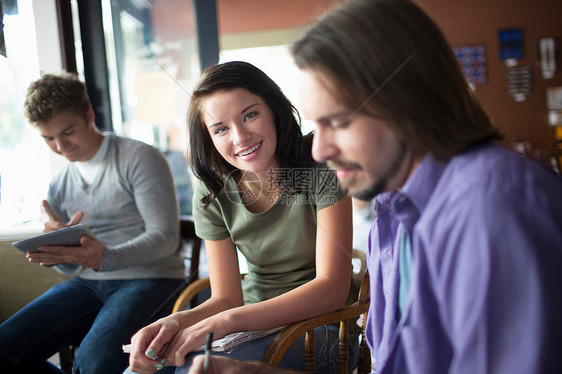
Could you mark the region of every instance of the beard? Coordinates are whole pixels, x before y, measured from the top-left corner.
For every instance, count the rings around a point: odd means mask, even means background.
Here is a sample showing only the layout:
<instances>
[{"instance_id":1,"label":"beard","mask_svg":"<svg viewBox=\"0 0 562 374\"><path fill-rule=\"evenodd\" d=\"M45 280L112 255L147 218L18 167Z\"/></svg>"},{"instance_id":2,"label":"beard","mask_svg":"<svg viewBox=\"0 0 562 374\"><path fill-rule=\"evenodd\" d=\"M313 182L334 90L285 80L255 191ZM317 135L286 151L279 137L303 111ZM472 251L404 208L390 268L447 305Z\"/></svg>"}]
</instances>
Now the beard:
<instances>
[{"instance_id":1,"label":"beard","mask_svg":"<svg viewBox=\"0 0 562 374\"><path fill-rule=\"evenodd\" d=\"M397 176L404 166L404 161L406 157L407 149L406 145L403 141L398 144L398 150L382 176L375 180L373 184L362 190L349 194L352 196L364 201L371 201L376 195L389 190L390 181ZM332 168L353 169L364 170L360 165L353 163L346 163L332 162L328 161L328 166ZM338 182L340 182L340 186L344 192L348 193L352 180L343 180Z\"/></svg>"},{"instance_id":2,"label":"beard","mask_svg":"<svg viewBox=\"0 0 562 374\"><path fill-rule=\"evenodd\" d=\"M370 201L377 195L385 191L387 183L387 180L381 180L383 179L376 181L373 185L366 189L350 195L363 201Z\"/></svg>"}]
</instances>

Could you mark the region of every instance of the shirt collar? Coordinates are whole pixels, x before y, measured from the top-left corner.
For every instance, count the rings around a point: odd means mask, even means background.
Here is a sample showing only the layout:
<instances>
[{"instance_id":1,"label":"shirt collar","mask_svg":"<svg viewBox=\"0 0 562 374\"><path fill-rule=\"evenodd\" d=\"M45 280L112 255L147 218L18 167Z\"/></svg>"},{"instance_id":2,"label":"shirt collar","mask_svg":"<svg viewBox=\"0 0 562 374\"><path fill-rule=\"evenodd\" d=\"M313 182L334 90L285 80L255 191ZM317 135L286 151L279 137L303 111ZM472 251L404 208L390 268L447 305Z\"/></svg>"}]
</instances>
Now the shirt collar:
<instances>
[{"instance_id":1,"label":"shirt collar","mask_svg":"<svg viewBox=\"0 0 562 374\"><path fill-rule=\"evenodd\" d=\"M399 192L395 191L385 192L379 194L374 198L375 202L374 207L375 217L382 215L388 212L391 208L391 203L394 196Z\"/></svg>"},{"instance_id":2,"label":"shirt collar","mask_svg":"<svg viewBox=\"0 0 562 374\"><path fill-rule=\"evenodd\" d=\"M107 136L104 136L101 144L98 150L94 156L89 160L82 162L76 163L80 166L85 167L93 166L102 163L104 160L108 150L108 145L109 141Z\"/></svg>"},{"instance_id":3,"label":"shirt collar","mask_svg":"<svg viewBox=\"0 0 562 374\"><path fill-rule=\"evenodd\" d=\"M396 219L402 223L404 227L411 235L414 226L428 202L443 172L446 165L438 162L428 153L420 164L401 189L382 193L376 196L374 209L376 217L391 213Z\"/></svg>"},{"instance_id":4,"label":"shirt collar","mask_svg":"<svg viewBox=\"0 0 562 374\"><path fill-rule=\"evenodd\" d=\"M419 212L423 211L433 192L445 168L446 164L438 162L430 153L428 153L414 172L406 182L401 190L402 193L407 196Z\"/></svg>"}]
</instances>

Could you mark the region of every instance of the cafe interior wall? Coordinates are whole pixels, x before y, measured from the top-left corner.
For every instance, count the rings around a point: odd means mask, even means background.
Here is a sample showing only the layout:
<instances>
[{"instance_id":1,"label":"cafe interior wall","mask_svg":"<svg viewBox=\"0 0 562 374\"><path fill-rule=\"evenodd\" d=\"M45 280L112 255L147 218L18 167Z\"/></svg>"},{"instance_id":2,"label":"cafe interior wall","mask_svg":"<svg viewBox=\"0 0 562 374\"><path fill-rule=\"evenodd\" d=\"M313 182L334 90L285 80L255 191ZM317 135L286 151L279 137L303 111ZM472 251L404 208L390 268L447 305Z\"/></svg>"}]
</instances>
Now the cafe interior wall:
<instances>
[{"instance_id":1,"label":"cafe interior wall","mask_svg":"<svg viewBox=\"0 0 562 374\"><path fill-rule=\"evenodd\" d=\"M451 46L470 44L484 44L486 52L486 84L474 84L475 94L494 123L504 135L503 144L511 146L513 141L529 141L533 149L552 149L556 140L555 127L547 124L546 88L551 87L562 86L562 69L558 70L552 79L543 79L537 57L538 38L555 37L562 39L562 2L558 0L538 0L531 2L524 0L481 0L461 1L439 0L413 0L433 18L443 31ZM313 0L305 1L295 0L279 1L243 0L217 0L219 34L224 41L227 36L243 35L275 29L300 29L328 8L346 1L326 0ZM520 28L523 32L523 58L517 61L517 66L530 66L532 74L532 91L523 101L517 102L507 94L507 67L504 61L500 59L498 33L500 29ZM558 61L559 67L562 61Z\"/></svg>"},{"instance_id":2,"label":"cafe interior wall","mask_svg":"<svg viewBox=\"0 0 562 374\"><path fill-rule=\"evenodd\" d=\"M475 84L475 94L494 123L505 136L504 143L509 146L515 141L528 141L533 149L543 150L553 148L556 140L555 127L548 125L547 114L546 91L548 87L562 86L562 61L558 61L558 70L552 79L543 79L537 57L538 38L555 37L562 40L562 2L558 0L538 0L531 2L524 0L483 0L461 1L437 0L415 0L439 25L451 45L476 44L484 43L486 50L487 72L487 84ZM524 101L517 102L507 93L507 68L505 62L500 60L498 30L516 28L523 30L523 57L517 62L517 66L531 66L532 90Z\"/></svg>"}]
</instances>

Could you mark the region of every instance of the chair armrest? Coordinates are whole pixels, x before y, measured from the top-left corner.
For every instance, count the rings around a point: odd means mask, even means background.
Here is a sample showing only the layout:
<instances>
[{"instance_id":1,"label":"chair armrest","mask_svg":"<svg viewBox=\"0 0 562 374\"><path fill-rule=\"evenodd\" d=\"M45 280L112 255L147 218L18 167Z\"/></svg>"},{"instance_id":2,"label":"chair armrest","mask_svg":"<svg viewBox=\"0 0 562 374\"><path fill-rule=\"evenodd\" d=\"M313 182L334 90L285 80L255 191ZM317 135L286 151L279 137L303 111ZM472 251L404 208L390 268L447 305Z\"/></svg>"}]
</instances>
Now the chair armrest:
<instances>
[{"instance_id":1,"label":"chair armrest","mask_svg":"<svg viewBox=\"0 0 562 374\"><path fill-rule=\"evenodd\" d=\"M283 356L292 343L300 336L309 331L321 326L342 321L346 321L350 319L358 316L366 312L369 307L369 300L365 301L359 301L344 307L334 312L290 324L279 333L270 346L264 357L265 362L275 366L279 365Z\"/></svg>"},{"instance_id":2,"label":"chair armrest","mask_svg":"<svg viewBox=\"0 0 562 374\"><path fill-rule=\"evenodd\" d=\"M210 278L203 278L193 282L186 288L184 290L179 296L176 301L173 308L172 313L176 313L176 312L185 310L187 306L191 299L201 291L209 287L210 287Z\"/></svg>"}]
</instances>

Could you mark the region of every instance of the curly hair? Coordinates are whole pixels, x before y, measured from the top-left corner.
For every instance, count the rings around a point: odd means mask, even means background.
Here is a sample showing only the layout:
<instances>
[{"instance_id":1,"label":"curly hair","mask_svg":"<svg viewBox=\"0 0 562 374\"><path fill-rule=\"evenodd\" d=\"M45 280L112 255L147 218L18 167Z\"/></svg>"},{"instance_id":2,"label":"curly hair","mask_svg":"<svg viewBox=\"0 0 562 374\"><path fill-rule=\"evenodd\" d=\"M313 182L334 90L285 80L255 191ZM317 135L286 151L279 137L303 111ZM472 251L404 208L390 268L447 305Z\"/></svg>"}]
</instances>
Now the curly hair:
<instances>
[{"instance_id":1,"label":"curly hair","mask_svg":"<svg viewBox=\"0 0 562 374\"><path fill-rule=\"evenodd\" d=\"M46 74L39 79L33 82L28 88L24 105L25 115L31 124L36 125L41 122L46 122L56 115L64 111L70 110L77 115L87 119L87 113L91 104L88 95L86 87L84 83L80 81L76 75L68 73L64 73L60 75Z\"/></svg>"}]
</instances>

